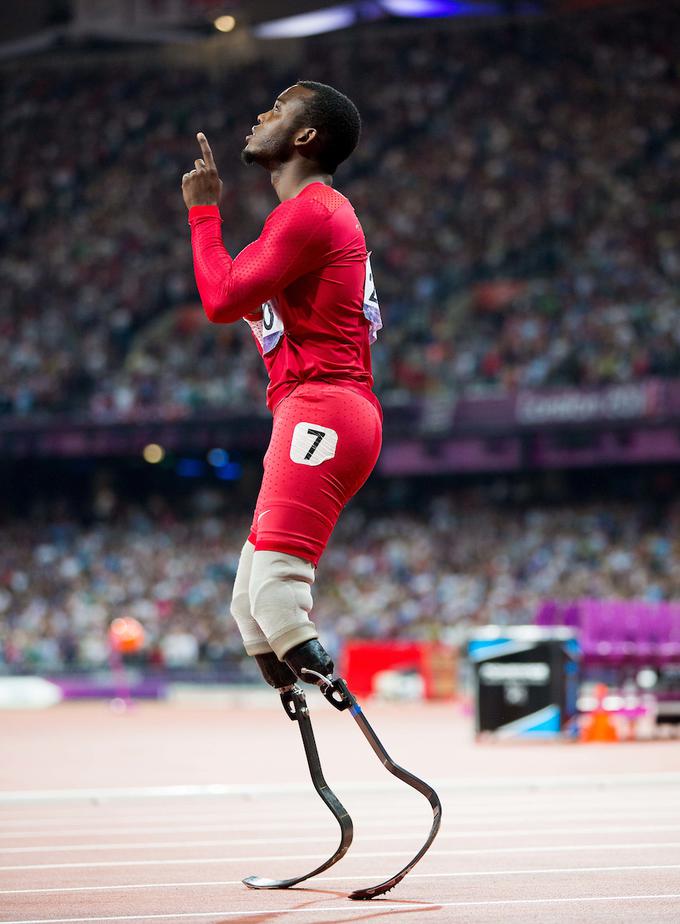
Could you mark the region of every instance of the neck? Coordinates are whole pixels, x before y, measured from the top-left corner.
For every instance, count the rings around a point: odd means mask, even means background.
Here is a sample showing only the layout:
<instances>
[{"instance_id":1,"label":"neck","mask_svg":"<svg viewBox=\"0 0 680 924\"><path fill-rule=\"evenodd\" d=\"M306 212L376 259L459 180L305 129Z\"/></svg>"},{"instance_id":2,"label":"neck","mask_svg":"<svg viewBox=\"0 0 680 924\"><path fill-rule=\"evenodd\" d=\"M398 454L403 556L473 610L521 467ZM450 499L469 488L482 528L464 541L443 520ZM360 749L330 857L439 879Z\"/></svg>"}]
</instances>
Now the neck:
<instances>
[{"instance_id":1,"label":"neck","mask_svg":"<svg viewBox=\"0 0 680 924\"><path fill-rule=\"evenodd\" d=\"M303 160L292 160L279 165L271 170L271 181L278 197L281 202L296 196L307 186L316 182L321 182L327 185L332 186L332 176L322 172L318 166Z\"/></svg>"}]
</instances>

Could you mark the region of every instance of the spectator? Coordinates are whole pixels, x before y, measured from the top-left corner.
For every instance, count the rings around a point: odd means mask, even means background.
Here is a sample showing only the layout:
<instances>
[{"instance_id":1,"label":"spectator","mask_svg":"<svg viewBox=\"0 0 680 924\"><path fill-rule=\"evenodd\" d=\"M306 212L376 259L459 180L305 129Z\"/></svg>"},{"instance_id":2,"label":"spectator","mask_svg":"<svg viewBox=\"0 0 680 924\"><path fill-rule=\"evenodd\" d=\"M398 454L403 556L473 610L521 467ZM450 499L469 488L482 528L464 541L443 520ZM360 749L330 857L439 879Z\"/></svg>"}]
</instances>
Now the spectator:
<instances>
[{"instance_id":1,"label":"spectator","mask_svg":"<svg viewBox=\"0 0 680 924\"><path fill-rule=\"evenodd\" d=\"M323 560L315 593L315 618L326 642L335 650L348 637L415 638L458 642L477 624L531 622L542 598L571 600L581 597L627 597L654 600L680 598L680 502L668 506L660 518L641 503L604 501L576 506L505 508L482 497L458 492L435 496L419 514L408 510L369 516L359 508L348 510ZM238 538L247 526L240 516L205 510L200 495L195 495L186 512L153 498L140 507L117 504L107 521L88 527L73 519L54 526L25 520L5 523L0 558L0 668L49 671L105 665L107 659L106 632L115 615L136 616L148 633L144 657L157 667L188 668L229 663L244 657L241 639L227 611L239 550Z\"/></svg>"},{"instance_id":2,"label":"spectator","mask_svg":"<svg viewBox=\"0 0 680 924\"><path fill-rule=\"evenodd\" d=\"M680 9L673 7L647 15L619 14L526 25L515 39L502 29L455 33L431 26L385 38L378 56L371 36L359 32L350 62L346 44L333 39L308 45L303 65L316 78L340 85L360 105L366 129L352 172L338 178L362 216L387 324L374 352L378 388L385 403L403 402L444 388L452 393L560 385L588 385L680 374L680 329L675 322L680 281L677 174L680 157L680 75L676 64ZM3 285L0 290L0 413L30 416L75 411L106 419L188 416L204 408L261 407L264 379L245 324L218 331L202 319L192 276L179 178L196 154L193 132L201 127L212 140L226 180L223 206L228 243L233 250L254 237L273 202L265 180L236 166L243 133L279 87L297 76L278 73L265 61L209 79L199 71L146 70L98 64L97 69L12 71L2 87L3 175L10 178L0 186ZM493 312L481 309L480 284L506 285L519 282Z\"/></svg>"}]
</instances>

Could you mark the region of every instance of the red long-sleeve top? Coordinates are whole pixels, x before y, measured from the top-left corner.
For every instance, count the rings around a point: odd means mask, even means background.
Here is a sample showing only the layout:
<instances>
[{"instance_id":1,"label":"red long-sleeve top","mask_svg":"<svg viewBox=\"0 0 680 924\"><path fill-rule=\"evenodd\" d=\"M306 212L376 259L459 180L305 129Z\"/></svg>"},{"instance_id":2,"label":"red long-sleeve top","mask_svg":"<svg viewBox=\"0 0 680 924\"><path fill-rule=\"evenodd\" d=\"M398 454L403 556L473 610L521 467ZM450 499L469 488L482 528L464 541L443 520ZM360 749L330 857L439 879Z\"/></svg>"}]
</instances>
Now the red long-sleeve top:
<instances>
[{"instance_id":1,"label":"red long-sleeve top","mask_svg":"<svg viewBox=\"0 0 680 924\"><path fill-rule=\"evenodd\" d=\"M223 244L218 206L194 206L189 212L195 275L205 314L214 323L230 323L245 317L251 327L270 377L266 403L271 409L300 383L312 380L339 383L366 394L375 403L369 341L374 339L381 324L363 232L352 206L344 196L319 181L306 186L297 196L282 203L268 216L260 236L233 259Z\"/></svg>"}]
</instances>

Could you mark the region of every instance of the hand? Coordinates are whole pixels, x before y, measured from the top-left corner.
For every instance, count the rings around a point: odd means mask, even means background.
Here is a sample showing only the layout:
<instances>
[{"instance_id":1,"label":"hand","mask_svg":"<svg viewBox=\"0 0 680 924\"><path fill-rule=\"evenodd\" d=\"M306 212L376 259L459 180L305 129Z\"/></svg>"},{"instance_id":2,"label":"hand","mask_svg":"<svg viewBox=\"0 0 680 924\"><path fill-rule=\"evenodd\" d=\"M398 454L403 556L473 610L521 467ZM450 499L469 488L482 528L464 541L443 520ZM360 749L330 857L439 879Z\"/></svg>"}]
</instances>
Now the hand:
<instances>
[{"instance_id":1,"label":"hand","mask_svg":"<svg viewBox=\"0 0 680 924\"><path fill-rule=\"evenodd\" d=\"M204 158L195 160L195 169L183 175L182 180L182 191L185 204L188 209L197 205L218 205L222 192L223 184L219 177L211 149L204 134L198 132L197 137Z\"/></svg>"}]
</instances>

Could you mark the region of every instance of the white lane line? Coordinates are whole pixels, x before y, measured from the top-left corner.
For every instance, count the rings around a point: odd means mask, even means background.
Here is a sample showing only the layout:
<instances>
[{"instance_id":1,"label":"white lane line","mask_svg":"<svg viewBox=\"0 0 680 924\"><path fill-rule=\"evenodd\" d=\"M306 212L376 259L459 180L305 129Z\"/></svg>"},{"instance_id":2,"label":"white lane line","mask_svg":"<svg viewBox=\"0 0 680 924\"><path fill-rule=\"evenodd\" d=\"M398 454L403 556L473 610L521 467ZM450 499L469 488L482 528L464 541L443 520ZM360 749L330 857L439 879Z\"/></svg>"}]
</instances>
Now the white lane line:
<instances>
[{"instance_id":1,"label":"white lane line","mask_svg":"<svg viewBox=\"0 0 680 924\"><path fill-rule=\"evenodd\" d=\"M0 791L0 803L12 804L37 802L103 799L165 798L212 796L247 796L271 794L296 794L308 792L308 784L254 784L250 783L228 784L217 783L166 786L85 788L38 790ZM614 788L645 785L680 785L680 772L669 772L574 775L539 777L516 777L449 779L436 780L431 783L436 789L453 789L457 791L542 790L593 788ZM336 783L338 789L357 792L383 792L389 789L389 784L364 781Z\"/></svg>"},{"instance_id":2,"label":"white lane line","mask_svg":"<svg viewBox=\"0 0 680 924\"><path fill-rule=\"evenodd\" d=\"M26 803L10 815L0 807L0 822L4 826L40 827L63 826L68 822L80 824L89 820L126 821L130 824L161 819L166 822L185 820L200 821L207 818L211 820L223 813L231 820L249 821L254 808L261 811L271 804L271 800L245 796L237 801L195 801L191 808L174 809L172 801L165 804L156 801L154 813L148 813L144 805L131 803L92 801L76 808L72 802L44 804ZM490 793L482 797L450 793L445 797L446 809L459 815L469 815L475 818L501 816L510 818L524 815L527 811L535 813L560 809L564 804L563 795L555 792L543 793L537 792L527 799L505 793ZM650 792L634 800L630 789L625 793L626 813L631 809L663 811L674 807L680 809L680 797L671 793L667 788L658 793ZM581 810L621 812L621 801L625 794L621 791L591 793L582 790L578 795L578 805ZM392 813L396 792L380 792L366 797L359 793L354 799L354 805L375 812ZM277 801L276 819L299 819L299 809L291 806L289 799ZM416 809L410 803L411 792L404 789L401 812ZM313 792L309 786L301 797L306 801Z\"/></svg>"},{"instance_id":3,"label":"white lane line","mask_svg":"<svg viewBox=\"0 0 680 924\"><path fill-rule=\"evenodd\" d=\"M77 842L94 839L149 833L159 835L195 831L199 833L222 832L227 836L242 834L296 830L299 824L299 810L292 814L278 812L278 803L252 805L245 813L223 812L176 817L161 810L155 815L135 817L97 814L96 810L85 817L71 816L67 819L40 818L19 824L6 822L0 816L0 848L20 846L22 838L28 845L71 838ZM591 809L578 802L573 811L545 806L529 806L517 812L460 810L443 796L444 820L460 826L480 828L521 826L525 824L564 823L592 820L593 824L648 820L652 823L680 818L680 803L666 803L657 807L645 806L633 811L625 801L604 808L595 806ZM349 798L353 816L361 819L362 826L394 824L395 813L407 823L415 823L423 817L424 803L386 806L363 806ZM305 804L311 826L322 827L328 817L312 793Z\"/></svg>"},{"instance_id":4,"label":"white lane line","mask_svg":"<svg viewBox=\"0 0 680 924\"><path fill-rule=\"evenodd\" d=\"M349 902L341 906L304 907L250 911L215 910L210 912L187 912L181 913L114 916L96 916L73 918L59 918L7 921L3 924L81 924L81 922L147 920L219 917L251 917L284 914L321 914L341 912L366 912L366 905ZM680 899L680 892L659 894L596 896L583 896L563 898L509 899L466 901L456 901L433 903L396 903L379 905L379 912L398 910L409 912L421 909L426 910L438 910L445 908L491 906L512 906L584 902L652 901Z\"/></svg>"},{"instance_id":5,"label":"white lane line","mask_svg":"<svg viewBox=\"0 0 680 924\"><path fill-rule=\"evenodd\" d=\"M268 831L287 830L300 821L298 812L286 822L278 821L268 823L252 822L248 817L239 822L229 819L221 823L183 825L169 823L162 826L150 826L143 823L143 831L147 834L176 833L182 832L241 831L246 828L250 831ZM36 831L25 829L9 831L0 831L0 839L8 840L21 838L40 839L61 838L92 835L119 835L139 833L144 818L140 818L135 825L124 824L118 827L101 827L94 818L91 826L70 827L58 823L59 831ZM648 819L658 816L667 818L673 807L666 804L657 810L644 809L632 812L626 804L625 812L620 804L607 811L592 811L580 812L566 811L550 812L549 818L545 819L547 824L554 820L597 819L620 818L623 813L627 819L640 818ZM524 821L531 820L531 814L545 816L546 809L540 806L534 813L527 813L526 809L520 812L488 812L488 821L515 823L519 820ZM462 812L453 809L447 801L444 815L457 823L464 822L469 824L483 820L475 811ZM362 812L361 817L363 825L393 822L391 818L385 819L386 812L368 815ZM407 815L414 820L408 822L415 824L423 814L423 807L414 807L407 811L399 810L400 819ZM327 822L320 819L304 822L307 829L327 828ZM44 821L36 820L30 827L45 827ZM159 816L147 816L156 821Z\"/></svg>"},{"instance_id":6,"label":"white lane line","mask_svg":"<svg viewBox=\"0 0 680 924\"><path fill-rule=\"evenodd\" d=\"M102 868L178 865L197 865L239 863L282 862L305 860L318 860L318 854L294 855L281 855L244 857L207 857L106 861L96 861L84 863L60 863L0 866L1 872L32 870ZM654 849L680 847L680 842L662 842L606 843L566 845L542 845L483 848L460 848L449 850L430 850L427 856L471 856L497 854L582 852L591 850L606 851L634 849ZM382 851L378 852L355 852L349 855L349 859L372 859L386 857L409 857L408 851Z\"/></svg>"},{"instance_id":7,"label":"white lane line","mask_svg":"<svg viewBox=\"0 0 680 924\"><path fill-rule=\"evenodd\" d=\"M297 844L327 840L326 835L311 835L286 837L232 838L209 839L192 841L187 839L140 842L133 841L101 844L52 845L9 847L0 849L0 856L39 853L69 853L124 850L129 851L186 848L222 847ZM439 835L439 840L466 839L473 838L478 839L506 837L521 838L539 835L559 835L564 834L595 835L618 834L636 832L671 832L680 831L680 824L571 826L557 827L548 824L544 826L485 830L481 831L477 828L468 830L442 831ZM361 835L363 841L383 841L387 835L392 841L412 838L413 831L406 834L391 830L386 832ZM417 831L423 825L414 823L410 826ZM328 828L332 827L329 819Z\"/></svg>"},{"instance_id":8,"label":"white lane line","mask_svg":"<svg viewBox=\"0 0 680 924\"><path fill-rule=\"evenodd\" d=\"M680 869L680 864L661 864L657 865L604 866L600 867L577 867L514 869L432 873L413 872L409 874L409 879L472 878L494 876L523 876L592 873L614 873L630 871L647 872L674 870ZM0 894L30 894L117 891L172 888L242 886L242 879L231 880L142 883L95 886L61 887L33 889L10 889L0 890ZM370 875L316 876L314 882L365 881L379 881L388 877L391 873Z\"/></svg>"},{"instance_id":9,"label":"white lane line","mask_svg":"<svg viewBox=\"0 0 680 924\"><path fill-rule=\"evenodd\" d=\"M299 826L300 818L299 812L295 817L286 822L254 823L247 819L237 823L233 822L215 823L209 824L149 826L145 824L105 828L99 827L94 821L91 827L70 829L63 827L56 831L26 831L0 832L0 838L7 840L21 838L37 840L83 836L121 835L141 833L150 834L201 832L260 831L265 832L290 830ZM380 815L368 816L361 814L362 823L374 825L389 825L393 829L394 821L384 813ZM399 812L400 826L406 813L410 817L404 822L409 825L417 825L419 820L427 817L425 808L421 807L419 811L405 813ZM305 822L305 830L328 828L328 820L319 819ZM640 813L640 817L648 818L651 813ZM16 848L0 847L0 852ZM666 818L669 813L668 808L662 813ZM631 817L630 813L626 812L626 817ZM571 814L567 817L575 817Z\"/></svg>"},{"instance_id":10,"label":"white lane line","mask_svg":"<svg viewBox=\"0 0 680 924\"><path fill-rule=\"evenodd\" d=\"M254 798L276 796L294 797L307 795L312 791L310 783L301 782L288 784L264 784L253 793L256 784L234 784L228 788L222 785L180 787L194 791L186 798L176 791L179 787L158 787L118 788L110 790L37 790L12 792L0 789L0 818L25 818L31 811L36 818L51 813L55 818L68 817L75 811L106 810L134 815L147 809L134 800L123 806L116 803L125 801L131 793L156 799L167 798L168 805L162 808L154 805L152 810L183 813L212 812L215 807L210 799L196 799L201 796L215 796L219 799L235 794L239 799L229 803L229 811L247 807ZM490 791L481 787L477 792L465 790L466 780L451 780L433 784L450 791L448 800L459 803L463 807L473 807L480 811L487 807L490 800L508 808L541 803L560 804L564 795L555 788L536 789L528 779L520 792L512 792L510 803L507 792L501 789ZM680 783L657 790L655 781L651 779L644 789L613 785L616 777L611 777L608 786L593 785L593 789L582 787L578 796L580 802L596 805L621 799L621 789L626 788L626 802L640 806L650 801L664 803L668 800L680 801ZM393 800L398 783L387 780L383 783L334 782L338 788L343 787L354 792L356 796L369 804ZM64 801L50 801L50 805L43 805L42 793L46 796L65 795ZM83 806L73 807L74 797L83 802ZM111 804L106 801L109 793L115 794ZM16 794L16 801L3 801L6 796L13 800Z\"/></svg>"}]
</instances>

